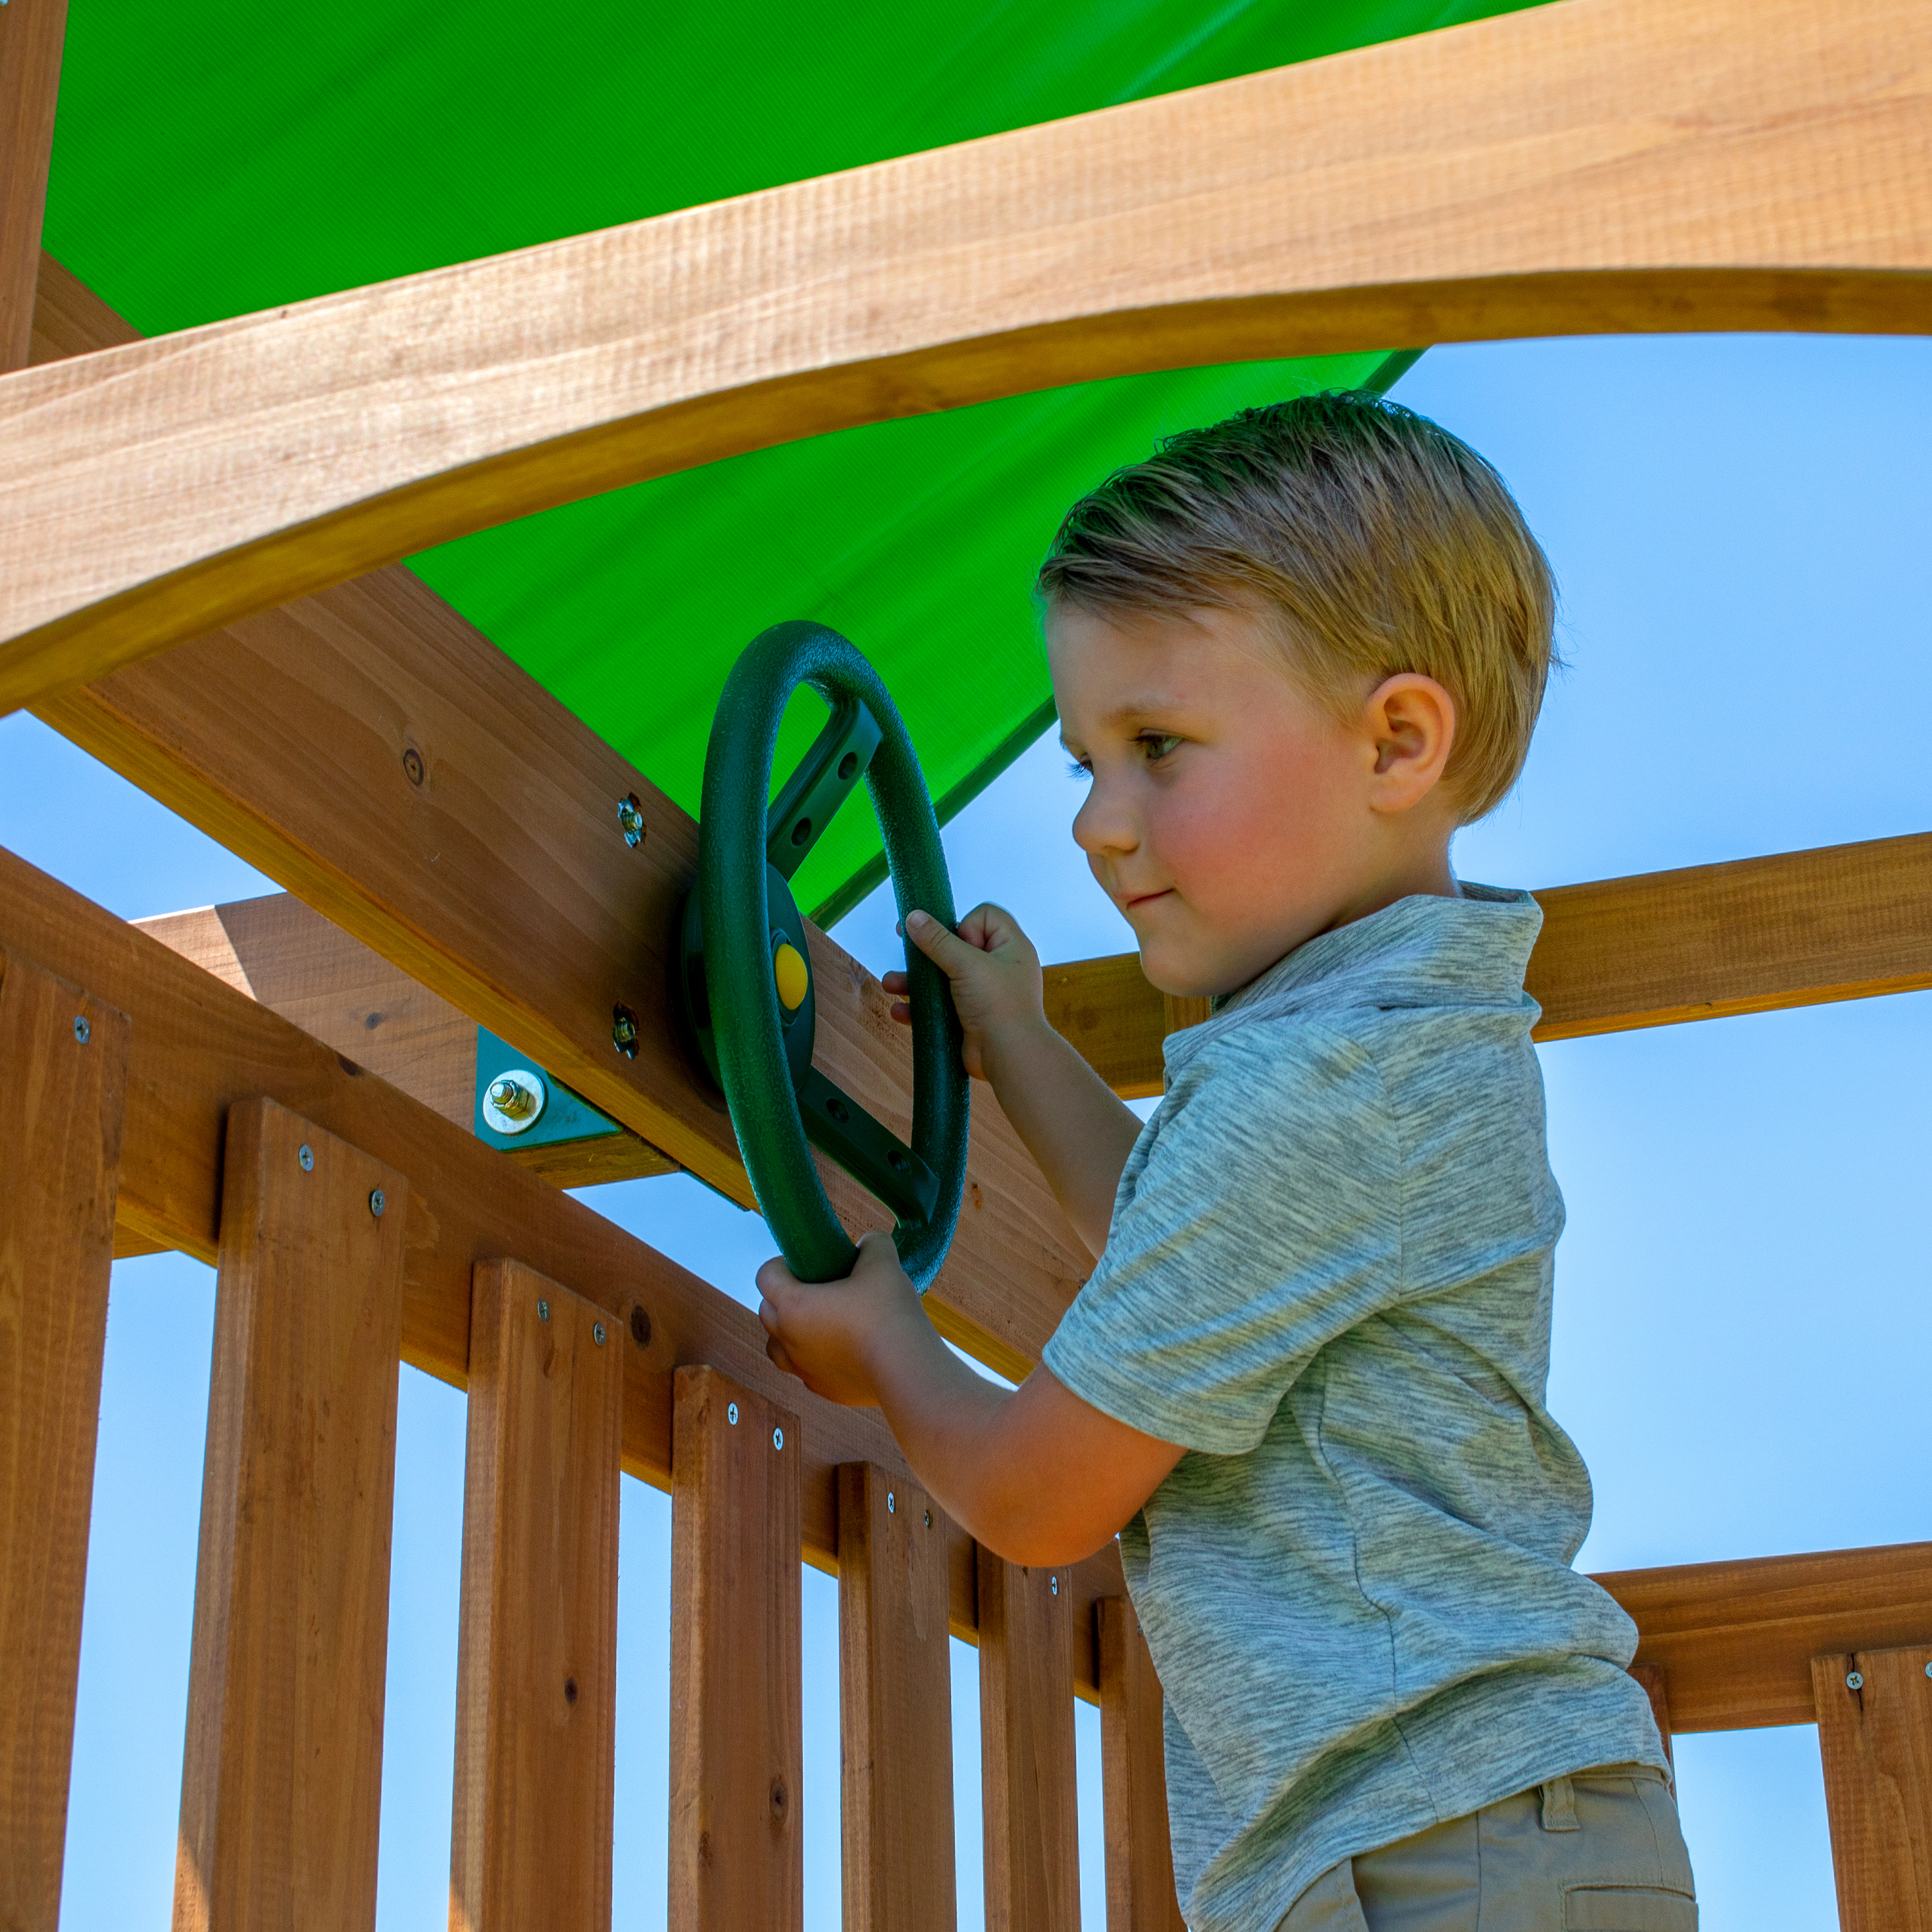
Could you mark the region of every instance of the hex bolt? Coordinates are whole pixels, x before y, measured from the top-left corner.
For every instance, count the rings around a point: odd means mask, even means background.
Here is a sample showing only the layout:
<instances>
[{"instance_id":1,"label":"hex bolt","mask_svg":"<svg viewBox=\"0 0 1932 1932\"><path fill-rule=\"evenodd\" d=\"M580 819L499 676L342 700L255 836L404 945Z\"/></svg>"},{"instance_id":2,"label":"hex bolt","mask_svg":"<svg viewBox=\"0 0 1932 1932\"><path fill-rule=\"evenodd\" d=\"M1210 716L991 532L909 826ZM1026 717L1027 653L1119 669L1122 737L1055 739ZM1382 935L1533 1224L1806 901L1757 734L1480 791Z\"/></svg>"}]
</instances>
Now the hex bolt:
<instances>
[{"instance_id":1,"label":"hex bolt","mask_svg":"<svg viewBox=\"0 0 1932 1932\"><path fill-rule=\"evenodd\" d=\"M1050 1578L1050 1591L1052 1594L1056 1597L1059 1594L1059 1585L1057 1576L1054 1576Z\"/></svg>"},{"instance_id":2,"label":"hex bolt","mask_svg":"<svg viewBox=\"0 0 1932 1932\"><path fill-rule=\"evenodd\" d=\"M368 1204L373 1216L379 1219L383 1215L386 1204L384 1191L380 1187L373 1190L368 1198Z\"/></svg>"},{"instance_id":3,"label":"hex bolt","mask_svg":"<svg viewBox=\"0 0 1932 1932\"><path fill-rule=\"evenodd\" d=\"M772 1442L775 1450L782 1451L784 1445L784 1437L782 1428L775 1427L772 1432Z\"/></svg>"},{"instance_id":4,"label":"hex bolt","mask_svg":"<svg viewBox=\"0 0 1932 1932\"><path fill-rule=\"evenodd\" d=\"M739 1410L735 1401L728 1404L727 1416L728 1424L736 1426L739 1420Z\"/></svg>"},{"instance_id":5,"label":"hex bolt","mask_svg":"<svg viewBox=\"0 0 1932 1932\"><path fill-rule=\"evenodd\" d=\"M73 1022L74 1036L78 1042L86 1044L89 1041L91 1036L91 1024L85 1015L76 1015Z\"/></svg>"},{"instance_id":6,"label":"hex bolt","mask_svg":"<svg viewBox=\"0 0 1932 1932\"><path fill-rule=\"evenodd\" d=\"M537 1305L539 1322L548 1322L550 1318L550 1307L547 1298L539 1298Z\"/></svg>"},{"instance_id":7,"label":"hex bolt","mask_svg":"<svg viewBox=\"0 0 1932 1932\"><path fill-rule=\"evenodd\" d=\"M311 1147L307 1144L302 1144L298 1149L298 1162L304 1172L312 1172L315 1163L315 1157Z\"/></svg>"},{"instance_id":8,"label":"hex bolt","mask_svg":"<svg viewBox=\"0 0 1932 1932\"><path fill-rule=\"evenodd\" d=\"M634 850L641 844L646 836L646 829L639 802L634 794L619 800L616 808L619 821L626 844Z\"/></svg>"},{"instance_id":9,"label":"hex bolt","mask_svg":"<svg viewBox=\"0 0 1932 1932\"><path fill-rule=\"evenodd\" d=\"M535 1094L518 1081L506 1077L494 1081L488 1091L489 1103L514 1120L521 1120L536 1113L538 1102Z\"/></svg>"},{"instance_id":10,"label":"hex bolt","mask_svg":"<svg viewBox=\"0 0 1932 1932\"><path fill-rule=\"evenodd\" d=\"M894 1492L889 1490L886 1499L886 1504L889 1514L896 1513L896 1499Z\"/></svg>"},{"instance_id":11,"label":"hex bolt","mask_svg":"<svg viewBox=\"0 0 1932 1932\"><path fill-rule=\"evenodd\" d=\"M1855 1692L1862 1690L1864 1681L1862 1673L1855 1670L1847 1674L1845 1682L1848 1689Z\"/></svg>"},{"instance_id":12,"label":"hex bolt","mask_svg":"<svg viewBox=\"0 0 1932 1932\"><path fill-rule=\"evenodd\" d=\"M612 1039L614 1047L621 1054L628 1058L635 1058L639 1036L636 1014L630 1009L620 1003L614 1006Z\"/></svg>"},{"instance_id":13,"label":"hex bolt","mask_svg":"<svg viewBox=\"0 0 1932 1932\"><path fill-rule=\"evenodd\" d=\"M604 1346L607 1339L607 1330L604 1324L601 1321L592 1323L592 1336L595 1344L599 1347Z\"/></svg>"}]
</instances>

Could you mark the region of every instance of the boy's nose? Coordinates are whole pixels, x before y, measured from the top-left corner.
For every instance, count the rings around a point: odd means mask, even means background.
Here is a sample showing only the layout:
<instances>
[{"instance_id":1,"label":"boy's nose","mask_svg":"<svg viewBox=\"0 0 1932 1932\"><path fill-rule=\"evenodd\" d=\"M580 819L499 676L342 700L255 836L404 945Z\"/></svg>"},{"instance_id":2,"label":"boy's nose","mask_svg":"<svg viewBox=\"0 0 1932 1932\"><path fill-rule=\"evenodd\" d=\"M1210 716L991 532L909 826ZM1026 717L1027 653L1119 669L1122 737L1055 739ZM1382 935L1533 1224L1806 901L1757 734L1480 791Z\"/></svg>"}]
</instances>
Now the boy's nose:
<instances>
[{"instance_id":1,"label":"boy's nose","mask_svg":"<svg viewBox=\"0 0 1932 1932\"><path fill-rule=\"evenodd\" d=\"M1076 844L1090 856L1118 854L1132 850L1138 842L1130 814L1123 810L1119 802L1100 780L1092 782L1085 798L1072 823L1072 833Z\"/></svg>"}]
</instances>

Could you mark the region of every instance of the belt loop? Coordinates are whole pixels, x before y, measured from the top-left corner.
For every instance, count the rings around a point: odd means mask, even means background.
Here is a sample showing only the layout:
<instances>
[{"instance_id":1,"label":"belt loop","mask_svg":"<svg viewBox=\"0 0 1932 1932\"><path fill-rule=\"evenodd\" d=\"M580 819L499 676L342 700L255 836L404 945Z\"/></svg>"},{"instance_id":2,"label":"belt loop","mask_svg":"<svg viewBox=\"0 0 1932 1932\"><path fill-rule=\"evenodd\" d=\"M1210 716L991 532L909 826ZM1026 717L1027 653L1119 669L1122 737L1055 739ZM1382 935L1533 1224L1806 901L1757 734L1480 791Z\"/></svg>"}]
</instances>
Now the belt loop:
<instances>
[{"instance_id":1,"label":"belt loop","mask_svg":"<svg viewBox=\"0 0 1932 1932\"><path fill-rule=\"evenodd\" d=\"M1564 1775L1546 1782L1540 1787L1542 1828L1546 1832L1575 1831L1580 1828L1575 1808L1574 1786L1570 1776Z\"/></svg>"}]
</instances>

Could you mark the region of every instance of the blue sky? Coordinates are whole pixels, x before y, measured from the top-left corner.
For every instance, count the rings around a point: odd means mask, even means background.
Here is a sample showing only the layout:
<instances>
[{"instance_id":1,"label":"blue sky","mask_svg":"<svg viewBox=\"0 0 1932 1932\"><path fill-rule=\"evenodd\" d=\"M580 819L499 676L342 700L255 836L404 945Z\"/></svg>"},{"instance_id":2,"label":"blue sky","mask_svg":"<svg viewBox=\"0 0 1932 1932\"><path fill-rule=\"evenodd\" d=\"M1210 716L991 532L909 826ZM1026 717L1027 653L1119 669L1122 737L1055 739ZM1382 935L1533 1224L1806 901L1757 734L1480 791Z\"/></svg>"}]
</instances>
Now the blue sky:
<instances>
[{"instance_id":1,"label":"blue sky","mask_svg":"<svg viewBox=\"0 0 1932 1932\"><path fill-rule=\"evenodd\" d=\"M1932 636L1925 520L1932 486L1932 341L1722 337L1512 344L1432 350L1396 391L1489 454L1515 488L1562 584L1565 655L1523 782L1499 812L1458 842L1464 877L1532 887L1926 830L1932 814L1916 704ZM1546 1046L1552 1157L1570 1212L1560 1253L1551 1405L1586 1454L1598 1498L1585 1568L1608 1568L1908 1540L1926 1535L1932 1413L1923 1394L1932 1320L1922 1216L1932 995L1918 994ZM171 1889L212 1308L212 1273L165 1256L118 1266L110 1312L63 1918L68 1930L162 1921ZM405 1369L399 1438L380 1916L385 1932L442 1919L446 1900L463 1446L461 1397ZM25 716L0 721L0 841L126 917L247 896L270 884ZM1836 1923L1815 1737L1809 1727L1680 1740L1681 1799L1710 1932L1813 1932ZM1012 905L1052 958L1126 949L1131 941L1064 834L1078 795L1050 742L1023 758L949 830L956 898ZM669 1508L627 1480L621 1560L616 1922L663 1924ZM736 1294L771 1246L760 1222L676 1178L590 1192L591 1202ZM806 1573L808 1924L838 1925L836 1591ZM972 1653L955 1645L962 1928L978 1924L976 1731ZM1081 1711L1085 1921L1101 1924L1096 1722ZM843 922L839 936L877 970L893 957L890 906L877 894Z\"/></svg>"}]
</instances>

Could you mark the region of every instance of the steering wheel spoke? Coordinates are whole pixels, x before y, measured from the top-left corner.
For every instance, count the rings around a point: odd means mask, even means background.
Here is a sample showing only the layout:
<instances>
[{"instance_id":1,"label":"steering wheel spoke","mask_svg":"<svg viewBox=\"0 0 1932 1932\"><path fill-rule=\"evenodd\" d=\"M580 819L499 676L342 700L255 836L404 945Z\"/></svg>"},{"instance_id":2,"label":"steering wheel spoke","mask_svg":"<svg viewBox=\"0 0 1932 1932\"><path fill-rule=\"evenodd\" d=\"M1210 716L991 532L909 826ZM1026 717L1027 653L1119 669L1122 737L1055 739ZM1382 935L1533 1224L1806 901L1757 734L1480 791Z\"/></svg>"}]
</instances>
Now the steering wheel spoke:
<instances>
[{"instance_id":1,"label":"steering wheel spoke","mask_svg":"<svg viewBox=\"0 0 1932 1932\"><path fill-rule=\"evenodd\" d=\"M766 823L766 856L769 862L788 882L808 855L831 820L868 770L883 735L867 706L854 697L842 697L836 702L830 718L769 809Z\"/></svg>"},{"instance_id":2,"label":"steering wheel spoke","mask_svg":"<svg viewBox=\"0 0 1932 1932\"><path fill-rule=\"evenodd\" d=\"M806 1136L812 1143L880 1200L903 1224L929 1222L938 1203L940 1182L927 1163L880 1122L814 1067L808 1071L799 1098Z\"/></svg>"}]
</instances>

